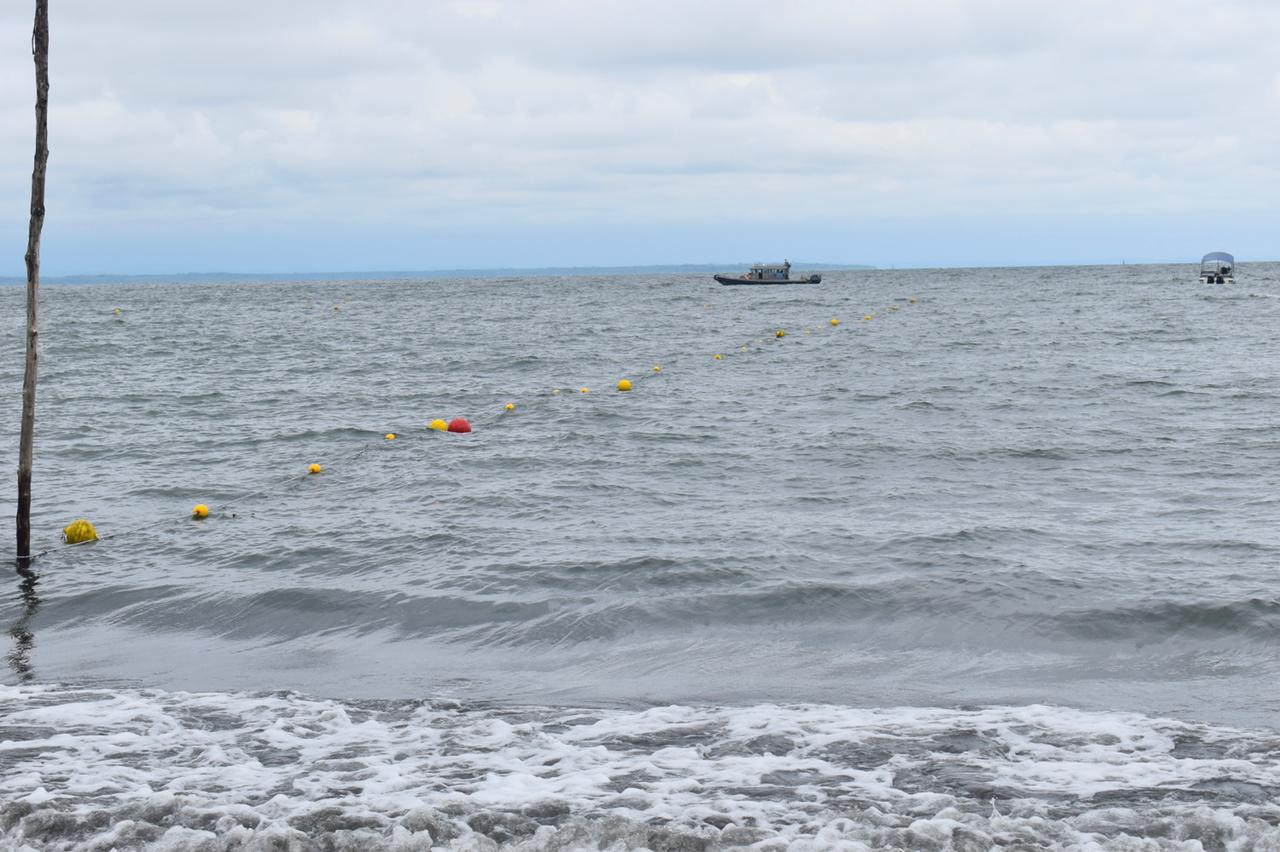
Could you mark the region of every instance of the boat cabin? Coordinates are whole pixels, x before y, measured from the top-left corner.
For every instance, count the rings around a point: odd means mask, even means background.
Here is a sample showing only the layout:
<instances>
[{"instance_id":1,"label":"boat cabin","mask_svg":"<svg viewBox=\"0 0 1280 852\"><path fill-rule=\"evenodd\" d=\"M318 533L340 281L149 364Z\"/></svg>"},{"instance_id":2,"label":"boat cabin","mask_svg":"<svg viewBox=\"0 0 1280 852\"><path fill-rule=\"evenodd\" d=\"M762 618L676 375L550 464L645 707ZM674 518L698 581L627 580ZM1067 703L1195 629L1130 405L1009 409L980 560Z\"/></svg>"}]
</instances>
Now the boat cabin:
<instances>
[{"instance_id":1,"label":"boat cabin","mask_svg":"<svg viewBox=\"0 0 1280 852\"><path fill-rule=\"evenodd\" d=\"M1232 283L1234 279L1234 258L1231 254L1224 252L1212 252L1207 254L1202 258L1200 272L1200 281L1207 283Z\"/></svg>"},{"instance_id":2,"label":"boat cabin","mask_svg":"<svg viewBox=\"0 0 1280 852\"><path fill-rule=\"evenodd\" d=\"M784 261L783 265L765 264L758 263L753 265L745 277L750 280L789 280L790 274L790 261Z\"/></svg>"}]
</instances>

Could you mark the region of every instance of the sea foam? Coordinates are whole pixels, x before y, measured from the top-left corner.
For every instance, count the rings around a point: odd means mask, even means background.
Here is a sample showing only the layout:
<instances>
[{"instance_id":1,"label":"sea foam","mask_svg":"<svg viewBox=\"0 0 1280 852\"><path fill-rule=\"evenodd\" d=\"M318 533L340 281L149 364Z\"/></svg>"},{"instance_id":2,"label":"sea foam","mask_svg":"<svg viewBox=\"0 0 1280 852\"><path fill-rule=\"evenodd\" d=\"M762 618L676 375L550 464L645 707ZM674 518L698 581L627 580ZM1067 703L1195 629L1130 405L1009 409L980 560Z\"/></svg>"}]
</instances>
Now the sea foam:
<instances>
[{"instance_id":1,"label":"sea foam","mask_svg":"<svg viewBox=\"0 0 1280 852\"><path fill-rule=\"evenodd\" d=\"M315 700L291 693L208 694L0 686L1 839L17 850L142 849L569 849L872 848L981 849L997 845L1030 848L1255 849L1280 847L1280 739L1269 733L1117 713L1040 706L951 709L907 707L865 709L823 705L680 706L628 709L468 706L452 702Z\"/></svg>"}]
</instances>

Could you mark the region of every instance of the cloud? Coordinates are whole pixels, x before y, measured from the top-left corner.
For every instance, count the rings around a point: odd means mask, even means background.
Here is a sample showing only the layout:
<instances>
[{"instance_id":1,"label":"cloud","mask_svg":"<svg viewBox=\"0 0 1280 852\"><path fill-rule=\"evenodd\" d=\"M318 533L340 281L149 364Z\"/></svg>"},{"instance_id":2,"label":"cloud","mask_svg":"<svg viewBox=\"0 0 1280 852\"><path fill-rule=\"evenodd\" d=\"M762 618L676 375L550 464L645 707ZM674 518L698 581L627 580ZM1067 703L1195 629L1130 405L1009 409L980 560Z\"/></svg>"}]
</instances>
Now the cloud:
<instances>
[{"instance_id":1,"label":"cloud","mask_svg":"<svg viewBox=\"0 0 1280 852\"><path fill-rule=\"evenodd\" d=\"M581 231L599 223L720 227L724 222L840 222L852 227L886 216L935 221L939 217L1099 216L1271 210L1280 188L1273 152L1280 144L1280 82L1271 48L1280 30L1280 7L1264 2L1045 2L909 0L891 4L848 0L629 2L575 0L418 2L395 0L188 4L143 0L123 5L64 0L53 9L50 216L72 231L105 226L123 234L157 228L290 227L559 228L568 251ZM0 13L0 224L11 230L25 219L31 138L30 12L8 3Z\"/></svg>"}]
</instances>

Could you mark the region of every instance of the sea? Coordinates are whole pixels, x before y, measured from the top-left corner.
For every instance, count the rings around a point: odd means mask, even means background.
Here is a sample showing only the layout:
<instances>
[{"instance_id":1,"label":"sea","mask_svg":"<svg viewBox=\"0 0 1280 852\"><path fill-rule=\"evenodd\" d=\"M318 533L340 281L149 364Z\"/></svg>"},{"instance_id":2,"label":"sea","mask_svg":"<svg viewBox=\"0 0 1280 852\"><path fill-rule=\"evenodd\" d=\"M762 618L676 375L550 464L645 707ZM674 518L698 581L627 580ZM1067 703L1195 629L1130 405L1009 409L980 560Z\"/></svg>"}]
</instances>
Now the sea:
<instances>
[{"instance_id":1,"label":"sea","mask_svg":"<svg viewBox=\"0 0 1280 852\"><path fill-rule=\"evenodd\" d=\"M1244 263L1234 284L1199 284L1193 265L841 271L805 287L724 287L691 272L370 281L159 282L42 287L33 516L35 561L21 573L9 563L0 598L0 848L12 850L661 850L1280 850L1280 264ZM25 317L23 287L0 287L0 454L16 467ZM61 529L84 517L100 540L67 546ZM434 420L467 419L469 434L430 429ZM0 525L0 552L13 553L13 526ZM0 516L16 511L12 484L0 497Z\"/></svg>"}]
</instances>

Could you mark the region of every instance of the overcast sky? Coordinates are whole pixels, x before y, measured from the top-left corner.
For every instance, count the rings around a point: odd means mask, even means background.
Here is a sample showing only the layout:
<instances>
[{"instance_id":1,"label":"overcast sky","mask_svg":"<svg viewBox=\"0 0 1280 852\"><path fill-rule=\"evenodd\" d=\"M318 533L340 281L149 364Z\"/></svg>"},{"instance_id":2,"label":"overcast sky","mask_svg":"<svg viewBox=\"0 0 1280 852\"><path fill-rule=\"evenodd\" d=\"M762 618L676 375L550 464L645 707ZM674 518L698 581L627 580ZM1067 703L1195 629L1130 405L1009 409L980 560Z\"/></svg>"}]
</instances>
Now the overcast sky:
<instances>
[{"instance_id":1,"label":"overcast sky","mask_svg":"<svg viewBox=\"0 0 1280 852\"><path fill-rule=\"evenodd\" d=\"M51 146L44 265L46 274L110 272L395 270L471 267L667 263L782 258L905 266L1189 260L1222 248L1244 260L1280 257L1280 2L960 0L700 0L696 2L585 0L219 0L215 2L51 0ZM0 4L0 202L0 274L22 274L32 157L34 85L29 46L33 1Z\"/></svg>"}]
</instances>

